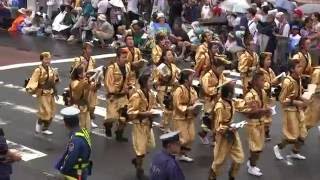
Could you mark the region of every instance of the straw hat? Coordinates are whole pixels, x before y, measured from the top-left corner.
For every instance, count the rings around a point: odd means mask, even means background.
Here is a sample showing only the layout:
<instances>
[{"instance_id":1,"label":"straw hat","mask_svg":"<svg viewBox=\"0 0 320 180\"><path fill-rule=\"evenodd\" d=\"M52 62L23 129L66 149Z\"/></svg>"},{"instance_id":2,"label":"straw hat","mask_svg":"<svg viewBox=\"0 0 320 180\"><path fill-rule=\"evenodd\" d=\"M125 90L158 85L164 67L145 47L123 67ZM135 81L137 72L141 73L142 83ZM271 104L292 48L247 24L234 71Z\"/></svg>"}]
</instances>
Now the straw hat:
<instances>
[{"instance_id":1,"label":"straw hat","mask_svg":"<svg viewBox=\"0 0 320 180\"><path fill-rule=\"evenodd\" d=\"M98 16L98 20L105 21L106 21L106 16L103 14L99 14Z\"/></svg>"}]
</instances>

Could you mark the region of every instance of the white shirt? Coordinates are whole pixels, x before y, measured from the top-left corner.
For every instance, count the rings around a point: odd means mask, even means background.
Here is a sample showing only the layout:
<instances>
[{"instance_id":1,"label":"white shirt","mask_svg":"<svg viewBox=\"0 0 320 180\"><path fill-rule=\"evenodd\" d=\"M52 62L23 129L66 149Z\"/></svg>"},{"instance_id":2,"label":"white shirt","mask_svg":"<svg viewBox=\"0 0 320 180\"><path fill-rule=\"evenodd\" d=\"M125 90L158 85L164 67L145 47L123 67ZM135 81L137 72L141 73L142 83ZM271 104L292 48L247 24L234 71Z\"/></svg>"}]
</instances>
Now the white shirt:
<instances>
[{"instance_id":1,"label":"white shirt","mask_svg":"<svg viewBox=\"0 0 320 180\"><path fill-rule=\"evenodd\" d=\"M106 14L108 8L108 4L109 4L108 0L103 0L99 2L98 5L98 14Z\"/></svg>"},{"instance_id":2,"label":"white shirt","mask_svg":"<svg viewBox=\"0 0 320 180\"><path fill-rule=\"evenodd\" d=\"M254 42L257 43L258 35L258 31L256 22L253 20L249 20L248 23L248 28L250 32L250 33L253 37Z\"/></svg>"},{"instance_id":3,"label":"white shirt","mask_svg":"<svg viewBox=\"0 0 320 180\"><path fill-rule=\"evenodd\" d=\"M91 0L91 3L93 8L97 8L98 6L98 2L99 4L100 0Z\"/></svg>"},{"instance_id":4,"label":"white shirt","mask_svg":"<svg viewBox=\"0 0 320 180\"><path fill-rule=\"evenodd\" d=\"M127 11L129 12L130 11L136 14L138 14L138 0L128 0Z\"/></svg>"}]
</instances>

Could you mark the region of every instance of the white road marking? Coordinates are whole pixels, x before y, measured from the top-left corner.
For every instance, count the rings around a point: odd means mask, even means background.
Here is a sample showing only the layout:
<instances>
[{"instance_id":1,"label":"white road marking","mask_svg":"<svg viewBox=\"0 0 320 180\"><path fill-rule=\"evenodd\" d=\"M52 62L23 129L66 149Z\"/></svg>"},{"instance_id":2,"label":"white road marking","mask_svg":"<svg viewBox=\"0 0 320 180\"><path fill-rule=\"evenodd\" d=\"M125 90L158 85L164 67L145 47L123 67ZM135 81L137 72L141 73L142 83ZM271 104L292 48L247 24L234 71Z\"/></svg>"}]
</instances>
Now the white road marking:
<instances>
[{"instance_id":1,"label":"white road marking","mask_svg":"<svg viewBox=\"0 0 320 180\"><path fill-rule=\"evenodd\" d=\"M29 63L22 63L14 64L10 65L0 66L0 71L2 70L6 70L19 68L24 67L35 66L40 64L40 62L31 62ZM117 55L114 53L110 53L112 54L106 54L91 56L97 60L100 59L115 57ZM75 61L74 60L74 56L73 58L69 58L56 60L52 60L51 63L54 64L69 62Z\"/></svg>"},{"instance_id":2,"label":"white road marking","mask_svg":"<svg viewBox=\"0 0 320 180\"><path fill-rule=\"evenodd\" d=\"M21 154L23 162L24 161L28 161L38 158L40 158L48 155L44 153L36 150L14 142L7 140L7 143L10 149L16 149Z\"/></svg>"}]
</instances>

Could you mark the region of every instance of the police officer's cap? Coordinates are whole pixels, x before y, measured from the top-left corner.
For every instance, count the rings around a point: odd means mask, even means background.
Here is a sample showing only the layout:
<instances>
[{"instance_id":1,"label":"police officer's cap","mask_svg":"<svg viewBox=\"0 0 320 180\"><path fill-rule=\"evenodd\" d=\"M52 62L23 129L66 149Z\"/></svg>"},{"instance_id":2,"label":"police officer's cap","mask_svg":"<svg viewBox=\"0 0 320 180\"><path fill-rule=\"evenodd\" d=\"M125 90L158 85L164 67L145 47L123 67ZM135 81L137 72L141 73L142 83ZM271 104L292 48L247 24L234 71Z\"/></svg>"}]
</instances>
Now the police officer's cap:
<instances>
[{"instance_id":1,"label":"police officer's cap","mask_svg":"<svg viewBox=\"0 0 320 180\"><path fill-rule=\"evenodd\" d=\"M174 142L179 142L179 133L181 132L177 131L173 131L175 132L171 132L161 135L160 138L160 140L164 143L162 144L166 144Z\"/></svg>"},{"instance_id":2,"label":"police officer's cap","mask_svg":"<svg viewBox=\"0 0 320 180\"><path fill-rule=\"evenodd\" d=\"M64 108L59 112L63 115L64 122L68 125L72 125L70 126L77 125L79 122L79 118L78 116L80 112L80 110L72 106Z\"/></svg>"}]
</instances>

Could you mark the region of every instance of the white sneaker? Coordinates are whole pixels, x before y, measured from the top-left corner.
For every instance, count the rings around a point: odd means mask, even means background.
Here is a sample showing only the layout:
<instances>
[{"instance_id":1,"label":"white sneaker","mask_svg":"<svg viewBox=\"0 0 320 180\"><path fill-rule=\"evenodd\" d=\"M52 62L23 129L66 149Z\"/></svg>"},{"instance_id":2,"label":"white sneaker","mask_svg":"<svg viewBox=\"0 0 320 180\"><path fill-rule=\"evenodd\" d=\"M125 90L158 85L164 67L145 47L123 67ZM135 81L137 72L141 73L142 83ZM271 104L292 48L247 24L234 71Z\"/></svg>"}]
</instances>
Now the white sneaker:
<instances>
[{"instance_id":1,"label":"white sneaker","mask_svg":"<svg viewBox=\"0 0 320 180\"><path fill-rule=\"evenodd\" d=\"M191 162L195 161L193 159L185 155L180 155L182 156L178 156L178 160L180 161Z\"/></svg>"},{"instance_id":2,"label":"white sneaker","mask_svg":"<svg viewBox=\"0 0 320 180\"><path fill-rule=\"evenodd\" d=\"M283 160L283 156L282 156L279 148L277 144L275 147L274 145L273 151L274 149L274 153L277 159L279 160Z\"/></svg>"},{"instance_id":3,"label":"white sneaker","mask_svg":"<svg viewBox=\"0 0 320 180\"><path fill-rule=\"evenodd\" d=\"M199 136L200 140L201 140L202 144L207 145L209 145L209 140L207 136L203 137Z\"/></svg>"},{"instance_id":4,"label":"white sneaker","mask_svg":"<svg viewBox=\"0 0 320 180\"><path fill-rule=\"evenodd\" d=\"M94 120L91 120L91 127L93 128L97 128L99 126L92 121Z\"/></svg>"},{"instance_id":5,"label":"white sneaker","mask_svg":"<svg viewBox=\"0 0 320 180\"><path fill-rule=\"evenodd\" d=\"M248 169L248 173L255 176L262 176L262 174L259 170L259 168L250 166Z\"/></svg>"},{"instance_id":6,"label":"white sneaker","mask_svg":"<svg viewBox=\"0 0 320 180\"><path fill-rule=\"evenodd\" d=\"M73 41L75 40L75 36L74 35L70 35L70 36L67 40L68 42Z\"/></svg>"},{"instance_id":7,"label":"white sneaker","mask_svg":"<svg viewBox=\"0 0 320 180\"><path fill-rule=\"evenodd\" d=\"M40 124L39 125L37 121L36 123L35 130L36 133L40 133L41 132L41 128L42 128Z\"/></svg>"},{"instance_id":8,"label":"white sneaker","mask_svg":"<svg viewBox=\"0 0 320 180\"><path fill-rule=\"evenodd\" d=\"M249 168L253 167L250 165L250 161L247 161L247 167ZM259 168L255 166L254 168L255 168L260 172L261 172L260 168Z\"/></svg>"},{"instance_id":9,"label":"white sneaker","mask_svg":"<svg viewBox=\"0 0 320 180\"><path fill-rule=\"evenodd\" d=\"M42 131L43 134L48 135L52 135L53 133L53 132L49 130L46 130Z\"/></svg>"},{"instance_id":10,"label":"white sneaker","mask_svg":"<svg viewBox=\"0 0 320 180\"><path fill-rule=\"evenodd\" d=\"M291 153L290 157L296 159L301 160L305 160L306 158L306 157L298 153L296 155L295 153Z\"/></svg>"}]
</instances>

